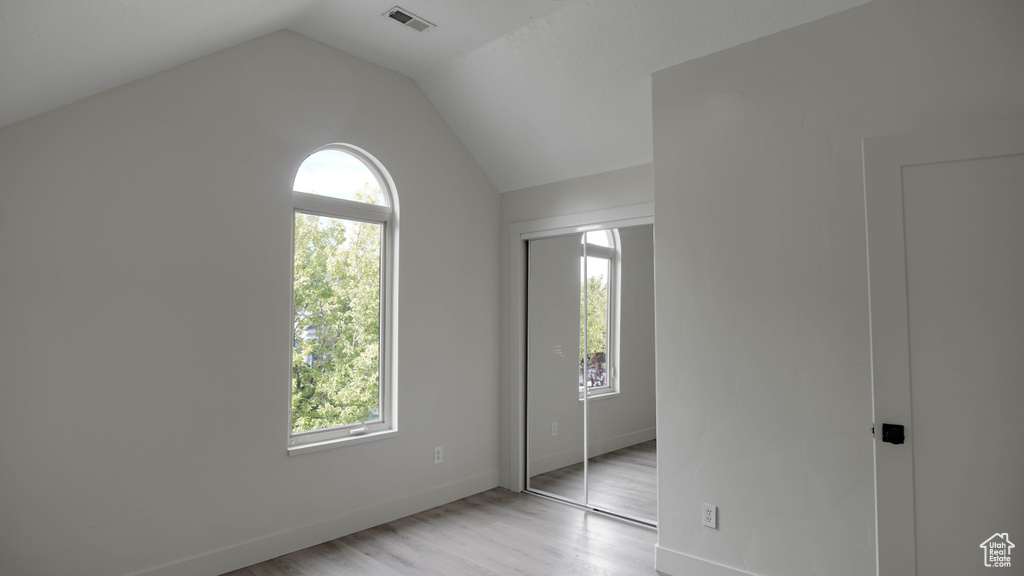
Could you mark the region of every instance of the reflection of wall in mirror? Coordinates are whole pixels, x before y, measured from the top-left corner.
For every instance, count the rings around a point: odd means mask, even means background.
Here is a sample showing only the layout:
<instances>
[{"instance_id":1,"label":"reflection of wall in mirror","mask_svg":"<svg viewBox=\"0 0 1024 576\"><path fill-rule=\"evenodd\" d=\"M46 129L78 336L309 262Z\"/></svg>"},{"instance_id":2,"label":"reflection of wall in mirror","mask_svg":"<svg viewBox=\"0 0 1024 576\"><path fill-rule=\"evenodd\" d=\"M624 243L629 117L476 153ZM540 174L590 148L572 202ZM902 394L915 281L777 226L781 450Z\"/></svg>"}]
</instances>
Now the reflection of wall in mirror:
<instances>
[{"instance_id":1,"label":"reflection of wall in mirror","mask_svg":"<svg viewBox=\"0 0 1024 576\"><path fill-rule=\"evenodd\" d=\"M527 292L529 337L528 342L528 454L539 456L539 461L531 455L530 474L542 473L581 461L583 452L583 408L578 401L580 279L579 264L580 242L578 236L535 239L529 243L529 283ZM553 434L553 423L557 423L557 435Z\"/></svg>"}]
</instances>

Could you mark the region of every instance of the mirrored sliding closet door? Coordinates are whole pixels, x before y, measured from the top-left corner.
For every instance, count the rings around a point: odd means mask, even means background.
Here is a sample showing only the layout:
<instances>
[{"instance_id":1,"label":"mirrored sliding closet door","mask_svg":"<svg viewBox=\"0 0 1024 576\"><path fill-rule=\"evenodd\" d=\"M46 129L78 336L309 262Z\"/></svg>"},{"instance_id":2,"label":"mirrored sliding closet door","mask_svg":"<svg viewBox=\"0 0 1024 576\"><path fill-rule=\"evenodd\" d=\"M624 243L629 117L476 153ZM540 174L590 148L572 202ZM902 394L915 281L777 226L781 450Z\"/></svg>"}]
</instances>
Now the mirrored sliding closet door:
<instances>
[{"instance_id":1,"label":"mirrored sliding closet door","mask_svg":"<svg viewBox=\"0 0 1024 576\"><path fill-rule=\"evenodd\" d=\"M653 267L653 225L642 225L528 240L527 259L527 488L531 491L650 524L656 523L656 452Z\"/></svg>"}]
</instances>

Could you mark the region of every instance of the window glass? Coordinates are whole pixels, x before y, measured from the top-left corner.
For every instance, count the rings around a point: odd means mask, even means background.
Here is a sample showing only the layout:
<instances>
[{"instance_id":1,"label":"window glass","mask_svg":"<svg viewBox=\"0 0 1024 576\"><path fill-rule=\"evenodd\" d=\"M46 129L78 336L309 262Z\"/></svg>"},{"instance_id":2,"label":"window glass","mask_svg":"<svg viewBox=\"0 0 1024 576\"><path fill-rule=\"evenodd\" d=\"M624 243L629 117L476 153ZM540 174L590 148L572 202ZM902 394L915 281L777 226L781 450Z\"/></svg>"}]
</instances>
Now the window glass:
<instances>
[{"instance_id":1,"label":"window glass","mask_svg":"<svg viewBox=\"0 0 1024 576\"><path fill-rule=\"evenodd\" d=\"M615 329L616 294L614 290L617 258L616 231L611 229L586 232L581 239L582 251L580 262L581 271L580 318L580 371L579 386L580 394L605 394L617 390L614 368L615 348L614 338L617 333Z\"/></svg>"},{"instance_id":2,"label":"window glass","mask_svg":"<svg viewBox=\"0 0 1024 576\"><path fill-rule=\"evenodd\" d=\"M585 319L580 325L581 339L581 349L584 353L581 359L581 387L592 388L609 386L608 369L609 286L611 261L607 258L588 256L583 260L585 272L584 282L581 283L581 319Z\"/></svg>"},{"instance_id":3,"label":"window glass","mask_svg":"<svg viewBox=\"0 0 1024 576\"><path fill-rule=\"evenodd\" d=\"M363 222L296 212L295 219L293 308L292 401L292 432L304 432L380 420L380 349L382 224Z\"/></svg>"},{"instance_id":4,"label":"window glass","mask_svg":"<svg viewBox=\"0 0 1024 576\"><path fill-rule=\"evenodd\" d=\"M611 248L613 245L612 230L600 230L598 231L593 231L585 233L585 242L590 245Z\"/></svg>"},{"instance_id":5,"label":"window glass","mask_svg":"<svg viewBox=\"0 0 1024 576\"><path fill-rule=\"evenodd\" d=\"M304 161L297 172L293 185L294 191L387 206L387 197L380 193L381 185L378 177L363 160L345 151L334 149L326 149L313 154Z\"/></svg>"}]
</instances>

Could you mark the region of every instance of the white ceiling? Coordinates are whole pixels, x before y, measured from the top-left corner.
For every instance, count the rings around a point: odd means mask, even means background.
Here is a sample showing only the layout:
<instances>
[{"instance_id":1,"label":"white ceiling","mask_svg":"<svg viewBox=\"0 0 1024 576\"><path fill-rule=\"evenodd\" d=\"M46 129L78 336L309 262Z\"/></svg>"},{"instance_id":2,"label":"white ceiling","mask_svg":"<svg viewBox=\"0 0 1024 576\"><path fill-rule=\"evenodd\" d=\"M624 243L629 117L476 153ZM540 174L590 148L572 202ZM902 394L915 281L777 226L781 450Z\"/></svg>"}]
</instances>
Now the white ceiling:
<instances>
[{"instance_id":1,"label":"white ceiling","mask_svg":"<svg viewBox=\"0 0 1024 576\"><path fill-rule=\"evenodd\" d=\"M414 78L500 191L507 191L644 163L652 161L651 72L863 4L865 0L113 0L0 0L0 127L268 33L286 28ZM396 4L438 25L421 34L381 15Z\"/></svg>"}]
</instances>

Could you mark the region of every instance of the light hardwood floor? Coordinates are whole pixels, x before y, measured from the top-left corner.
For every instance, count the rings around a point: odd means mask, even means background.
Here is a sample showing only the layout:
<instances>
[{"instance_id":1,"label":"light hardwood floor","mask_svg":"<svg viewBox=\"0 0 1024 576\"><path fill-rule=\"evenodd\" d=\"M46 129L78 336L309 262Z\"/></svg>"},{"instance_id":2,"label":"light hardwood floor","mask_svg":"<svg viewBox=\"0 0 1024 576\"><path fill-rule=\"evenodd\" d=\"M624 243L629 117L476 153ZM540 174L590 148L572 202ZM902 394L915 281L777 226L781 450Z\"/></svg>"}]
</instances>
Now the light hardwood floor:
<instances>
[{"instance_id":1,"label":"light hardwood floor","mask_svg":"<svg viewBox=\"0 0 1024 576\"><path fill-rule=\"evenodd\" d=\"M408 517L232 572L224 576L307 576L364 575L383 576L412 575L462 576L501 575L563 575L654 576L654 547L658 534L653 530L534 496L497 488Z\"/></svg>"},{"instance_id":2,"label":"light hardwood floor","mask_svg":"<svg viewBox=\"0 0 1024 576\"><path fill-rule=\"evenodd\" d=\"M657 518L657 503L656 440L652 440L591 458L588 465L589 484L588 505L654 524ZM582 503L583 495L583 465L579 463L530 478L530 488L561 496Z\"/></svg>"}]
</instances>

